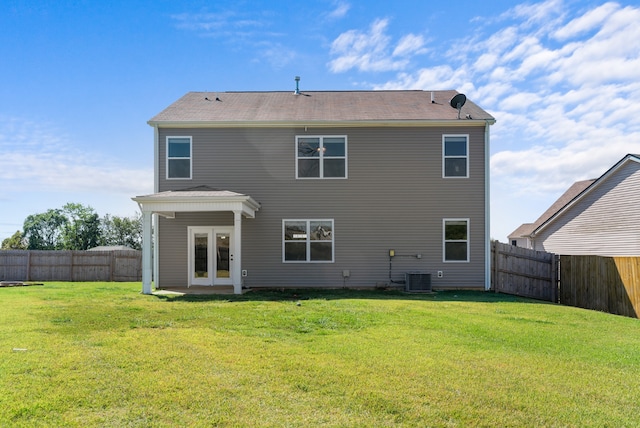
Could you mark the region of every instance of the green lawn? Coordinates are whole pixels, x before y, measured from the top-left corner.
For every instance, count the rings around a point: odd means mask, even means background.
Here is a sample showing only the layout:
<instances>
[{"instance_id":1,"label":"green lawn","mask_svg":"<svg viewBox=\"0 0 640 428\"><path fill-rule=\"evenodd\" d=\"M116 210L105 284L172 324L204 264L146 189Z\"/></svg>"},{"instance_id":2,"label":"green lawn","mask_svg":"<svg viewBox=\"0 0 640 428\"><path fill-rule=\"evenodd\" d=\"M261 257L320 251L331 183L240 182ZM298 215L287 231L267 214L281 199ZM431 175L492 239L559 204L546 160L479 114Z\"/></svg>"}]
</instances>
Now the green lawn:
<instances>
[{"instance_id":1,"label":"green lawn","mask_svg":"<svg viewBox=\"0 0 640 428\"><path fill-rule=\"evenodd\" d=\"M139 283L47 283L43 286L0 288L0 426L132 426L361 427L408 426L465 427L482 426L609 427L640 426L640 320L489 293L473 292L441 292L430 296L380 291L315 291L255 292L240 296L159 297L141 295Z\"/></svg>"}]
</instances>

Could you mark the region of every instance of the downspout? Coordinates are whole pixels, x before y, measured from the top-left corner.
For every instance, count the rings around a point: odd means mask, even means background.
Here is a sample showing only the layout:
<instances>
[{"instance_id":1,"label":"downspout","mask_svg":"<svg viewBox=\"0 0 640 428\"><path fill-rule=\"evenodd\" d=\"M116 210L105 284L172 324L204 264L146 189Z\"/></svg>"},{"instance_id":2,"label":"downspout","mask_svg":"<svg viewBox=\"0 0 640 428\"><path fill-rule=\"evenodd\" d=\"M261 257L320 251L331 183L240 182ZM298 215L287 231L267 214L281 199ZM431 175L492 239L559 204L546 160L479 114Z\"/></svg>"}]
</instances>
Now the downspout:
<instances>
[{"instance_id":1,"label":"downspout","mask_svg":"<svg viewBox=\"0 0 640 428\"><path fill-rule=\"evenodd\" d=\"M488 291L491 287L491 258L490 213L490 127L490 121L486 119L485 124L485 204L485 290Z\"/></svg>"}]
</instances>

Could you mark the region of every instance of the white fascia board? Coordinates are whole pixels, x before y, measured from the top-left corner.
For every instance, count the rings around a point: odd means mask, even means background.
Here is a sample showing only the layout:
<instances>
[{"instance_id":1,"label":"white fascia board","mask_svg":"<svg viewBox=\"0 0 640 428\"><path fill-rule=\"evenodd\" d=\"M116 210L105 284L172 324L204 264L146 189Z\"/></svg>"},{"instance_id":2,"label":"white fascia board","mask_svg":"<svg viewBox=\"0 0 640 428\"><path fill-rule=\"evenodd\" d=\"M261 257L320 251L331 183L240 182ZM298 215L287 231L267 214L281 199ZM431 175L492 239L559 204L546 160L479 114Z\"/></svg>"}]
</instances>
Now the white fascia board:
<instances>
[{"instance_id":1,"label":"white fascia board","mask_svg":"<svg viewBox=\"0 0 640 428\"><path fill-rule=\"evenodd\" d=\"M175 215L175 212L195 212L218 211L241 211L245 217L254 218L256 211L260 208L260 204L248 196L214 197L194 197L176 196L168 197L140 196L142 197L131 198L140 205L143 212L170 214Z\"/></svg>"},{"instance_id":2,"label":"white fascia board","mask_svg":"<svg viewBox=\"0 0 640 428\"><path fill-rule=\"evenodd\" d=\"M365 121L251 121L148 121L149 126L161 128L245 128L312 127L324 128L331 127L406 127L461 126L486 126L487 123L491 125L495 123L495 119L459 119L454 120L413 120L381 121L377 120Z\"/></svg>"}]
</instances>

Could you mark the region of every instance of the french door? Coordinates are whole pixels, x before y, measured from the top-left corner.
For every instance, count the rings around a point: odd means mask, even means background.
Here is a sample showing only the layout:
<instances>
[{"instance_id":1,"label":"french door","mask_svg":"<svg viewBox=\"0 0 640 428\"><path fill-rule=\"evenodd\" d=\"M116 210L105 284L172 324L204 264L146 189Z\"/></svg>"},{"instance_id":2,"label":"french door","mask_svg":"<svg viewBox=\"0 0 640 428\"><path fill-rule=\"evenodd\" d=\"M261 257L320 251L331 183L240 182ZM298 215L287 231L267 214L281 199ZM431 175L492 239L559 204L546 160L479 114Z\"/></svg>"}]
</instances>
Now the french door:
<instances>
[{"instance_id":1,"label":"french door","mask_svg":"<svg viewBox=\"0 0 640 428\"><path fill-rule=\"evenodd\" d=\"M202 227L189 227L189 285L232 285L231 273L233 262L233 250L232 227L219 226L210 226Z\"/></svg>"}]
</instances>

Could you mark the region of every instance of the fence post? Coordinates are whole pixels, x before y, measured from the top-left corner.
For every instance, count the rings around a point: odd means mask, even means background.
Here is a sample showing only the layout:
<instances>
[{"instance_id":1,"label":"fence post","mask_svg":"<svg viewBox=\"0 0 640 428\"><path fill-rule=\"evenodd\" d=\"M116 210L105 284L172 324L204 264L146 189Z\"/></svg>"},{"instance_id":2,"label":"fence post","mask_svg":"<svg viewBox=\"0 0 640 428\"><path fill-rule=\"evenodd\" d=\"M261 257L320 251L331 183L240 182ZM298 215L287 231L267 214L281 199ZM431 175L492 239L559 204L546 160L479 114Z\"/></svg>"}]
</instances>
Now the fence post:
<instances>
[{"instance_id":1,"label":"fence post","mask_svg":"<svg viewBox=\"0 0 640 428\"><path fill-rule=\"evenodd\" d=\"M26 281L30 281L31 257L31 251L30 249L27 253L26 273Z\"/></svg>"},{"instance_id":2,"label":"fence post","mask_svg":"<svg viewBox=\"0 0 640 428\"><path fill-rule=\"evenodd\" d=\"M552 254L551 274L552 284L551 282L552 293L552 297L551 295L552 302L557 303L559 302L559 297L560 277L558 269L559 265L558 260L559 262L559 255L555 254Z\"/></svg>"},{"instance_id":3,"label":"fence post","mask_svg":"<svg viewBox=\"0 0 640 428\"><path fill-rule=\"evenodd\" d=\"M492 286L495 293L498 293L498 278L499 272L498 263L499 259L498 254L499 250L498 245L498 241L493 240L492 244L493 256L493 265L492 282Z\"/></svg>"},{"instance_id":4,"label":"fence post","mask_svg":"<svg viewBox=\"0 0 640 428\"><path fill-rule=\"evenodd\" d=\"M116 257L115 255L116 251L112 251L109 253L110 257L110 266L109 281L112 282L114 281L114 277L115 261Z\"/></svg>"},{"instance_id":5,"label":"fence post","mask_svg":"<svg viewBox=\"0 0 640 428\"><path fill-rule=\"evenodd\" d=\"M70 281L73 282L74 282L74 250L71 250L70 253Z\"/></svg>"}]
</instances>

